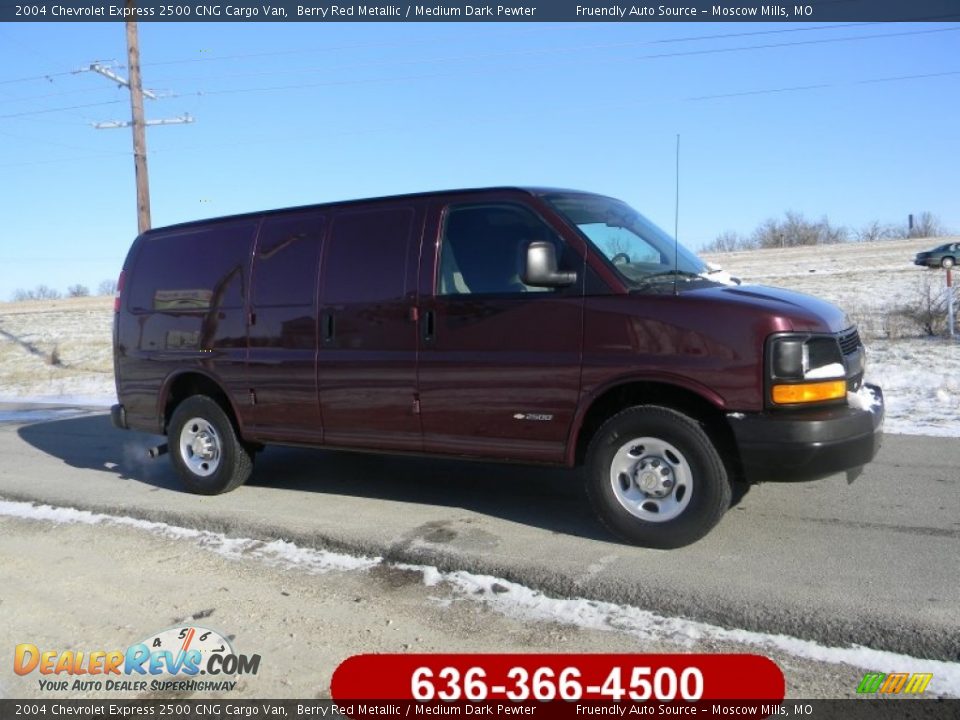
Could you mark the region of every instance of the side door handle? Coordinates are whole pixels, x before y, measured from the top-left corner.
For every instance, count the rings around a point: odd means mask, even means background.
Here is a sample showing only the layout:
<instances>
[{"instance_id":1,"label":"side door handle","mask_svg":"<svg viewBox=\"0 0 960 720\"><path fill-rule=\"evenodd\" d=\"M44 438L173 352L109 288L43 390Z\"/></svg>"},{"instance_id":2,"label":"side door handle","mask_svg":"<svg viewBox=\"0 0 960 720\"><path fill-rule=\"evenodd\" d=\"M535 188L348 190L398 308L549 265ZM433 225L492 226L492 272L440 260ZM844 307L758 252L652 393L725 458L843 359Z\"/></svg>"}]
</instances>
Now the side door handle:
<instances>
[{"instance_id":1,"label":"side door handle","mask_svg":"<svg viewBox=\"0 0 960 720\"><path fill-rule=\"evenodd\" d=\"M435 338L435 310L427 310L423 313L422 322L422 337L425 342L432 342Z\"/></svg>"},{"instance_id":2,"label":"side door handle","mask_svg":"<svg viewBox=\"0 0 960 720\"><path fill-rule=\"evenodd\" d=\"M334 343L335 339L335 319L332 312L328 312L322 314L321 325L322 340L325 345L330 345Z\"/></svg>"}]
</instances>

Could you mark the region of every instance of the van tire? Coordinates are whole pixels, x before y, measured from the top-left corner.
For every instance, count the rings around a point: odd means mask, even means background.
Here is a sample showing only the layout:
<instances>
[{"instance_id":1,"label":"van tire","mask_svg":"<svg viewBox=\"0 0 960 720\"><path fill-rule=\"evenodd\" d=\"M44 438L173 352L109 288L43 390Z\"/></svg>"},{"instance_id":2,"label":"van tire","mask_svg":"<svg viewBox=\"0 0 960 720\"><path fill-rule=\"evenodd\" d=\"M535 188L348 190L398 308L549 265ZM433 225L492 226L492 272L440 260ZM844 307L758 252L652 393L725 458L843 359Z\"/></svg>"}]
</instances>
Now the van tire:
<instances>
[{"instance_id":1,"label":"van tire","mask_svg":"<svg viewBox=\"0 0 960 720\"><path fill-rule=\"evenodd\" d=\"M253 463L252 456L240 440L229 417L217 402L205 395L195 395L185 399L175 409L168 426L168 443L173 465L189 491L197 494L214 495L232 491L244 483L252 475Z\"/></svg>"},{"instance_id":2,"label":"van tire","mask_svg":"<svg viewBox=\"0 0 960 720\"><path fill-rule=\"evenodd\" d=\"M661 406L639 406L622 411L605 422L590 442L586 460L586 487L591 503L600 520L617 537L636 545L664 549L683 547L701 539L717 524L731 503L732 489L724 464L711 440L696 421L677 411Z\"/></svg>"}]
</instances>

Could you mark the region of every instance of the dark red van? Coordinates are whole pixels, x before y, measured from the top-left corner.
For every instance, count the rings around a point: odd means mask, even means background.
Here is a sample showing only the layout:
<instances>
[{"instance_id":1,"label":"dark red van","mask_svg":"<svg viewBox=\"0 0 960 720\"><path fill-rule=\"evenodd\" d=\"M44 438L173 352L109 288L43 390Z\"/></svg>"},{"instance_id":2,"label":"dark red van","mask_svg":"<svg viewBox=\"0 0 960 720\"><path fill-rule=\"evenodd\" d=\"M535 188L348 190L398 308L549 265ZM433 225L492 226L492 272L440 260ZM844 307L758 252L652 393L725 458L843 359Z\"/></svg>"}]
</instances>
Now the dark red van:
<instances>
[{"instance_id":1,"label":"dark red van","mask_svg":"<svg viewBox=\"0 0 960 720\"><path fill-rule=\"evenodd\" d=\"M714 283L705 264L621 201L588 193L545 189L495 188L390 197L247 214L151 230L134 241L121 276L114 333L118 404L112 412L116 426L166 434L175 467L189 490L210 495L235 489L251 475L255 452L270 443L584 466L589 494L602 521L623 540L654 547L677 547L696 541L717 523L731 502L731 481L805 480L860 467L873 459L882 438L883 400L879 388L863 386L864 350L856 329L840 309L806 295L769 288Z\"/></svg>"}]
</instances>

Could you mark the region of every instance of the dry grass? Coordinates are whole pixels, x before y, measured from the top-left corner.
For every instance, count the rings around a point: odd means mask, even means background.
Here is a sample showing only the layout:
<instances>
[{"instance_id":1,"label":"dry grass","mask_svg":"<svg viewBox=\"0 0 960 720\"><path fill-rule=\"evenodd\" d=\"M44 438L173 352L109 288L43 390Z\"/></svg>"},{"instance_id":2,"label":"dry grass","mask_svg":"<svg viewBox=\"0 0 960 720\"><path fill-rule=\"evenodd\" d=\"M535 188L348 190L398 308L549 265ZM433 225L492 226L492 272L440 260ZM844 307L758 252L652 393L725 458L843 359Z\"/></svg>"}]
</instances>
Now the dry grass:
<instances>
[{"instance_id":1,"label":"dry grass","mask_svg":"<svg viewBox=\"0 0 960 720\"><path fill-rule=\"evenodd\" d=\"M9 303L0 303L0 396L8 397L57 395L98 394L112 387L112 297L95 297Z\"/></svg>"},{"instance_id":2,"label":"dry grass","mask_svg":"<svg viewBox=\"0 0 960 720\"><path fill-rule=\"evenodd\" d=\"M883 241L724 253L705 254L704 258L721 265L735 276L741 277L746 283L776 286L811 294L834 303L845 310L858 325L863 337L895 339L907 337L920 337L927 334L912 316L930 287L935 293L943 289L945 272L928 270L912 264L916 252L957 240L954 238L928 238L922 239Z\"/></svg>"}]
</instances>

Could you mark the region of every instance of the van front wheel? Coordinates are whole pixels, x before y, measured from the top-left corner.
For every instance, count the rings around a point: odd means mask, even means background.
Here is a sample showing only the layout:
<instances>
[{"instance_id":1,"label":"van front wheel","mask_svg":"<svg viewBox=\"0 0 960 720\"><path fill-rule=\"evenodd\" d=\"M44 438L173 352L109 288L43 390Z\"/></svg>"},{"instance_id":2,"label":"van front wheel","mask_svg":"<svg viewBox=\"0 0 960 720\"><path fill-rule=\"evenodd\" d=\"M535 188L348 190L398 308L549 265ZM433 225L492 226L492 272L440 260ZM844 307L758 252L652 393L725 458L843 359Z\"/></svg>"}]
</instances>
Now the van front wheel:
<instances>
[{"instance_id":1,"label":"van front wheel","mask_svg":"<svg viewBox=\"0 0 960 720\"><path fill-rule=\"evenodd\" d=\"M176 409L168 426L168 443L173 464L188 490L197 494L213 495L231 491L244 483L252 473L252 457L239 439L229 418L220 406L210 398L200 394L185 399Z\"/></svg>"},{"instance_id":2,"label":"van front wheel","mask_svg":"<svg viewBox=\"0 0 960 720\"><path fill-rule=\"evenodd\" d=\"M642 406L626 410L609 419L599 430L590 445L587 458L587 490L594 509L605 526L617 536L633 544L662 549L682 547L699 540L717 524L731 502L731 486L723 463L709 437L696 422L684 414L665 407Z\"/></svg>"}]
</instances>

